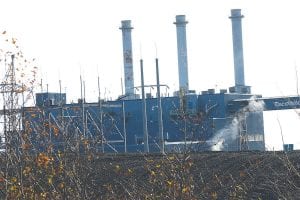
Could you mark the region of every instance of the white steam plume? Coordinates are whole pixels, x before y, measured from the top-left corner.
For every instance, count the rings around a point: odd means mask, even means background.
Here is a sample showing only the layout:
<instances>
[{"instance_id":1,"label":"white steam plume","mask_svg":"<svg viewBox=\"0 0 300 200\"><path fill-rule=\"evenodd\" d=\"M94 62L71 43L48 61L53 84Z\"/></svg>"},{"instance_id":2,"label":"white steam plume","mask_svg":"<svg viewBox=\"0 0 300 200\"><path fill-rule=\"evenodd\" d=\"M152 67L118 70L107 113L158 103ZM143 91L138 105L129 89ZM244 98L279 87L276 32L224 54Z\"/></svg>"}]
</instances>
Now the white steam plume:
<instances>
[{"instance_id":1,"label":"white steam plume","mask_svg":"<svg viewBox=\"0 0 300 200\"><path fill-rule=\"evenodd\" d=\"M247 106L242 109L242 113L243 111L246 112L262 112L264 109L265 105L264 101L260 100L256 100L255 96L253 96L252 98L251 96L248 106Z\"/></svg>"},{"instance_id":2,"label":"white steam plume","mask_svg":"<svg viewBox=\"0 0 300 200\"><path fill-rule=\"evenodd\" d=\"M224 148L224 143L230 141L234 140L237 137L238 133L238 125L239 123L237 118L234 118L230 124L224 128L218 131L216 135L210 140L207 142L210 143L212 145L211 148L212 151L222 151Z\"/></svg>"},{"instance_id":3,"label":"white steam plume","mask_svg":"<svg viewBox=\"0 0 300 200\"><path fill-rule=\"evenodd\" d=\"M247 118L249 112L261 112L264 110L265 104L263 101L257 101L255 97L251 97L248 105L237 112L237 116L233 118L232 123L231 121L230 125L226 126L222 129L218 131L212 139L208 140L208 143L211 144L211 150L214 151L220 151L224 150L224 144L233 141L238 138L239 134L239 128L240 120L244 118L245 117Z\"/></svg>"}]
</instances>

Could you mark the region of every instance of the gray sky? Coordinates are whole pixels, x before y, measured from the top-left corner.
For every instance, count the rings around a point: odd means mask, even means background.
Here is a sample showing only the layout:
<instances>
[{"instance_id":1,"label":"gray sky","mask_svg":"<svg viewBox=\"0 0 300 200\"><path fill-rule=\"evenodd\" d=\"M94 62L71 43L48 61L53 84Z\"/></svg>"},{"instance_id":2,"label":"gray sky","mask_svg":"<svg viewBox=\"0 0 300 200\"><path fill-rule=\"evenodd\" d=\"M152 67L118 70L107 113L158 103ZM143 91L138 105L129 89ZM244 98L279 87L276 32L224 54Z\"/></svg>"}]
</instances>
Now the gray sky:
<instances>
[{"instance_id":1,"label":"gray sky","mask_svg":"<svg viewBox=\"0 0 300 200\"><path fill-rule=\"evenodd\" d=\"M269 96L296 95L297 91L295 71L299 71L300 59L300 20L299 3L295 0L225 0L150 0L112 0L108 1L94 0L25 0L1 0L0 23L0 31L6 30L8 34L18 39L21 48L26 56L30 58L35 58L39 69L38 73L45 83L49 83L49 90L53 92L59 91L58 80L61 78L63 87L66 91L68 100L76 101L80 94L80 85L79 78L80 72L86 81L87 93L87 99L93 101L97 99L97 72L100 76L102 94L103 98L114 98L121 94L121 78L123 73L122 42L120 27L121 20L130 19L134 27L133 34L133 50L135 85L140 85L138 60L143 56L146 76L144 81L148 84L155 84L155 70L154 59L156 55L155 45L160 59L161 82L170 86L170 93L178 87L176 36L174 21L175 15L184 14L189 22L187 26L188 58L190 87L198 92L212 88L223 89L234 85L231 25L229 18L231 8L241 8L244 16L243 23L243 30L246 84L252 86L253 93ZM281 123L286 143L293 143L300 149L300 119L295 111L283 111L281 112L265 112L265 128L267 147L278 149L282 148L277 117Z\"/></svg>"}]
</instances>

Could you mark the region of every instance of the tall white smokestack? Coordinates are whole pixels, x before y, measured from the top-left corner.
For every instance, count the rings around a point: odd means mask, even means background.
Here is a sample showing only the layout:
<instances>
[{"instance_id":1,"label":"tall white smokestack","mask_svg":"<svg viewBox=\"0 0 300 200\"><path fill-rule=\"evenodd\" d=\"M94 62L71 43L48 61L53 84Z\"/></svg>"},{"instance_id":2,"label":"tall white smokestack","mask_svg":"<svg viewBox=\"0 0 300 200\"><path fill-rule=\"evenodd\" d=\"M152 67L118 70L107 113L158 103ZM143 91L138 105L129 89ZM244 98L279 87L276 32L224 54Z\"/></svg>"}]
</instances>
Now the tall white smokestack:
<instances>
[{"instance_id":1,"label":"tall white smokestack","mask_svg":"<svg viewBox=\"0 0 300 200\"><path fill-rule=\"evenodd\" d=\"M131 29L132 31L133 27L131 27L131 21L129 20L124 20L122 21L121 22L122 26L120 28L122 31L123 45L123 49L124 69L124 79L125 91L125 95L130 96L134 95L134 84L133 65L132 52L132 48Z\"/></svg>"},{"instance_id":2,"label":"tall white smokestack","mask_svg":"<svg viewBox=\"0 0 300 200\"><path fill-rule=\"evenodd\" d=\"M235 86L245 86L244 73L244 68L243 49L242 29L242 24L241 19L245 16L241 15L241 9L232 9L230 18L232 23L232 30L233 44L234 62L235 82Z\"/></svg>"},{"instance_id":3,"label":"tall white smokestack","mask_svg":"<svg viewBox=\"0 0 300 200\"><path fill-rule=\"evenodd\" d=\"M185 19L185 15L176 15L176 22L173 23L176 25L177 33L177 43L178 59L178 63L179 83L179 90L181 91L188 92L189 88L188 72L187 53L186 31L186 24L188 23Z\"/></svg>"}]
</instances>

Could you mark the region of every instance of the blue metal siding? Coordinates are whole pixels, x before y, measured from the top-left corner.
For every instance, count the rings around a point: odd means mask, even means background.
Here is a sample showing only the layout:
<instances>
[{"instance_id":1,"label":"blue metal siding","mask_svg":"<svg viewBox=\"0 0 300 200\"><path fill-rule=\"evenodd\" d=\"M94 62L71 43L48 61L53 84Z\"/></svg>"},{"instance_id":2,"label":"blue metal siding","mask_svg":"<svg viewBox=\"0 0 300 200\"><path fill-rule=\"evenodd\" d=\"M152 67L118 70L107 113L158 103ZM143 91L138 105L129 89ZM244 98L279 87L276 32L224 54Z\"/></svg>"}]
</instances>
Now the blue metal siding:
<instances>
[{"instance_id":1,"label":"blue metal siding","mask_svg":"<svg viewBox=\"0 0 300 200\"><path fill-rule=\"evenodd\" d=\"M124 137L123 112L122 105L124 101L127 148L128 152L137 152L143 150L142 104L142 99L109 101L98 103L81 103L56 105L48 106L43 103L49 98L53 98L59 101L61 96L58 94L43 93L37 95L37 102L36 107L25 109L25 115L26 121L31 121L30 127L37 146L41 149L50 138L57 146L61 145L65 138L75 138L84 137L98 144L94 147L99 149L99 142L102 138L102 132L105 139L109 144L104 146L105 151L114 151L113 148L118 151L124 152ZM176 96L162 98L163 133L166 142L173 143L170 147L179 142L188 141L206 142L216 135L225 127L230 125L238 110L234 112L228 108L233 100L240 99L248 99L253 95L233 94L222 94L187 95L183 97ZM147 98L146 105L150 152L159 151L158 146L158 115L157 98ZM249 133L258 134L263 134L263 126L262 113L248 114L247 123L247 128ZM237 140L227 144L229 150L237 149ZM86 123L83 126L83 115ZM47 136L42 136L42 133L47 133ZM84 107L84 115L81 109ZM68 135L63 136L63 132ZM101 114L102 116L102 125L101 122ZM255 145L253 149L257 149Z\"/></svg>"}]
</instances>

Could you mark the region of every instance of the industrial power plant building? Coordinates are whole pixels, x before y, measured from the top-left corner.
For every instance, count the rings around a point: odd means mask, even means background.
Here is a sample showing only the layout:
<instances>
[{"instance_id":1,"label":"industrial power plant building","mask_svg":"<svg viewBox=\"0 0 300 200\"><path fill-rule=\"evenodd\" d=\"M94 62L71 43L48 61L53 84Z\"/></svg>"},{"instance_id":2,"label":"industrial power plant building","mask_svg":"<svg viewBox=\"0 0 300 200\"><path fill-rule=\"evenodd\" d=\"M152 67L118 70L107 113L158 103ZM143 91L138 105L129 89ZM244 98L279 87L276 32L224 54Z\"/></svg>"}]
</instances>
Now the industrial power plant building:
<instances>
[{"instance_id":1,"label":"industrial power plant building","mask_svg":"<svg viewBox=\"0 0 300 200\"><path fill-rule=\"evenodd\" d=\"M294 109L300 107L299 97L264 98L260 95L252 94L250 86L245 85L244 71L242 28L242 20L243 16L240 9L232 9L231 14L233 44L235 85L229 88L218 91L210 89L199 94L189 88L187 45L186 46L186 27L188 23L184 15L177 15L175 23L177 33L179 87L173 96L161 96L161 88L166 86L160 84L159 75L159 62L156 58L156 83L150 86L144 84L143 65L143 60L140 60L141 74L141 86L134 86L132 43L131 32L133 28L130 20L122 21L120 29L122 33L123 41L124 77L125 94L112 101L105 101L99 98L97 102L86 102L83 95L77 103L66 104L66 94L61 92L55 93L45 92L36 94L36 106L22 108L24 115L23 129L32 141L31 148L42 151L51 144L54 150L64 149L72 151L87 147L100 152L162 152L183 151L187 150L196 151L218 150L225 151L254 150L265 151L263 111L273 110ZM155 87L157 92L155 96L145 93L145 87ZM135 93L135 87L140 89L141 95ZM83 141L80 145L77 141Z\"/></svg>"}]
</instances>

